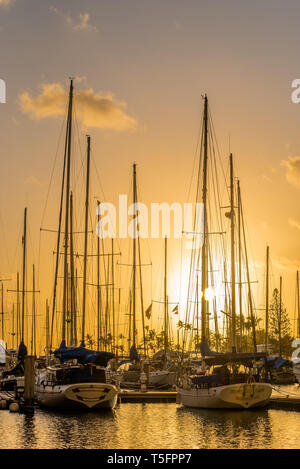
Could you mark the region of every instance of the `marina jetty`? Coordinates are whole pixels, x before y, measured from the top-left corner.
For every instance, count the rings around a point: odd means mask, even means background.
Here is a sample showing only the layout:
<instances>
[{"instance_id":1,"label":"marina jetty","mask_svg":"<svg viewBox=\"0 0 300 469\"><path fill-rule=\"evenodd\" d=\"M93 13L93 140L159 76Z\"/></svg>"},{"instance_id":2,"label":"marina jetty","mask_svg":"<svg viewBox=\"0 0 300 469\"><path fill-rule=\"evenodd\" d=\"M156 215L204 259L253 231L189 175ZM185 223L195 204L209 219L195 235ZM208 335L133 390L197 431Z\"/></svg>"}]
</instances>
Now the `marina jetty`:
<instances>
[{"instance_id":1,"label":"marina jetty","mask_svg":"<svg viewBox=\"0 0 300 469\"><path fill-rule=\"evenodd\" d=\"M125 403L175 403L180 404L179 394L175 391L157 390L148 390L144 391L138 390L123 389L119 391L119 405ZM292 393L282 390L275 390L266 406L267 409L282 410L300 411L300 395L297 397L296 393ZM37 406L36 402L26 403L23 398L21 399L16 398L16 394L12 391L0 391L0 410L9 410L13 412L32 410L33 408ZM14 405L17 404L18 408Z\"/></svg>"}]
</instances>

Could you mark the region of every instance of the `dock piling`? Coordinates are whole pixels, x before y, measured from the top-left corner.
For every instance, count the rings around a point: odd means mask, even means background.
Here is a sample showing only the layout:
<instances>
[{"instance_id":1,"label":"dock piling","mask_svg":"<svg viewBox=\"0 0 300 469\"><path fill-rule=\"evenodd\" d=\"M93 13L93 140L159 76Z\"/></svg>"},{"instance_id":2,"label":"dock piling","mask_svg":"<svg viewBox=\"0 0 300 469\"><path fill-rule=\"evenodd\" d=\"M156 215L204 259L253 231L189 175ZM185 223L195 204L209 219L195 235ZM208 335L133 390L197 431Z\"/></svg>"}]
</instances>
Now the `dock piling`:
<instances>
[{"instance_id":1,"label":"dock piling","mask_svg":"<svg viewBox=\"0 0 300 469\"><path fill-rule=\"evenodd\" d=\"M26 405L32 405L34 401L34 392L35 370L35 357L29 355L25 357L25 382L24 397L24 401Z\"/></svg>"}]
</instances>

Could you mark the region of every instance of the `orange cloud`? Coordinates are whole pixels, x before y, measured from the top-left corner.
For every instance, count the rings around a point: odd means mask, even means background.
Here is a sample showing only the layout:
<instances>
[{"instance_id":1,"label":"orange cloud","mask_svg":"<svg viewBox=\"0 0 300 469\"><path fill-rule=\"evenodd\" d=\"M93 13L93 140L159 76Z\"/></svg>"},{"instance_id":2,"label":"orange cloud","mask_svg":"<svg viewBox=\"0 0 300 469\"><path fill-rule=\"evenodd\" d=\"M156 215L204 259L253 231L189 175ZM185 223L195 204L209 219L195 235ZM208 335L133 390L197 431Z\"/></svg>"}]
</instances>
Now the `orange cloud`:
<instances>
[{"instance_id":1,"label":"orange cloud","mask_svg":"<svg viewBox=\"0 0 300 469\"><path fill-rule=\"evenodd\" d=\"M74 104L76 111L76 116L85 126L90 128L111 129L120 131L135 130L137 123L135 119L129 116L126 112L126 102L116 100L112 93L104 95L100 92L96 93L92 88L86 88L75 91L74 98ZM30 116L30 118L38 120L49 117L58 117L65 116L68 97L68 90L58 83L46 84L41 85L41 93L36 97L31 96L28 92L24 92L19 95L19 104L22 111Z\"/></svg>"},{"instance_id":2,"label":"orange cloud","mask_svg":"<svg viewBox=\"0 0 300 469\"><path fill-rule=\"evenodd\" d=\"M0 7L8 7L13 4L15 0L0 0Z\"/></svg>"}]
</instances>

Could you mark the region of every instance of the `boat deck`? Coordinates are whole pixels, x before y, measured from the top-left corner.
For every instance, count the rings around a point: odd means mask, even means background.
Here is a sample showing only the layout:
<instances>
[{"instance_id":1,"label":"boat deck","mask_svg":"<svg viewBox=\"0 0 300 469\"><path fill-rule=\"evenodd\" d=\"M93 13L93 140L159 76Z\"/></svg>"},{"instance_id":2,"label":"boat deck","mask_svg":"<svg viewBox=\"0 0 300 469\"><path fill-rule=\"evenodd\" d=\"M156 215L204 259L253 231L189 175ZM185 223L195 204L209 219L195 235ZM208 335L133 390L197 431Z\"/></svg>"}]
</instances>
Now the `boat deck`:
<instances>
[{"instance_id":1,"label":"boat deck","mask_svg":"<svg viewBox=\"0 0 300 469\"><path fill-rule=\"evenodd\" d=\"M15 393L12 391L0 391L0 400L3 400L10 401L15 399Z\"/></svg>"}]
</instances>

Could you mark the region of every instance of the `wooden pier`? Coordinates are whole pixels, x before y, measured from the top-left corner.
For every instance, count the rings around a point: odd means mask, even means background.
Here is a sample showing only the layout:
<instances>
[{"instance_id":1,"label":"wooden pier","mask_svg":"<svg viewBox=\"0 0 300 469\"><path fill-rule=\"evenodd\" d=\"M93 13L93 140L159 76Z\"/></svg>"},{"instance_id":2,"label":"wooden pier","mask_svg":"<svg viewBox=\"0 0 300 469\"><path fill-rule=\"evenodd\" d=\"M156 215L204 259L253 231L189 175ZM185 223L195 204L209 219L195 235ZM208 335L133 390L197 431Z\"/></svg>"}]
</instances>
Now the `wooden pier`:
<instances>
[{"instance_id":1,"label":"wooden pier","mask_svg":"<svg viewBox=\"0 0 300 469\"><path fill-rule=\"evenodd\" d=\"M126 389L120 391L119 396L120 402L129 403L139 403L143 402L148 403L160 403L162 402L173 403L177 401L177 391L146 391L142 392L138 390L124 390ZM270 409L285 410L300 411L300 398L293 396L288 395L284 397L272 396L266 408Z\"/></svg>"},{"instance_id":2,"label":"wooden pier","mask_svg":"<svg viewBox=\"0 0 300 469\"><path fill-rule=\"evenodd\" d=\"M120 391L119 396L120 402L158 402L156 403L163 402L176 402L177 391L147 391L125 390L125 389Z\"/></svg>"},{"instance_id":3,"label":"wooden pier","mask_svg":"<svg viewBox=\"0 0 300 469\"><path fill-rule=\"evenodd\" d=\"M277 397L271 397L271 398L267 406L268 410L269 409L285 410L300 411L300 398L295 397L293 396L283 397L279 397L275 396Z\"/></svg>"}]
</instances>

